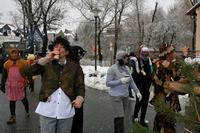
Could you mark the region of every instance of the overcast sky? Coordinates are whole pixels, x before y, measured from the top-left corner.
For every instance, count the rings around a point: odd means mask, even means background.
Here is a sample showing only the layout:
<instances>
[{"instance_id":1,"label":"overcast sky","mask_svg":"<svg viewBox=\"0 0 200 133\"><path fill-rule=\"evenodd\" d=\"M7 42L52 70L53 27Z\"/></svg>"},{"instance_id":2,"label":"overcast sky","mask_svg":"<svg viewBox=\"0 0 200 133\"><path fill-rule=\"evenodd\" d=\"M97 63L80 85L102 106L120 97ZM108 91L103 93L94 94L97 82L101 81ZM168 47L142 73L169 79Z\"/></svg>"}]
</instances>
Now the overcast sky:
<instances>
[{"instance_id":1,"label":"overcast sky","mask_svg":"<svg viewBox=\"0 0 200 133\"><path fill-rule=\"evenodd\" d=\"M2 17L1 15L0 22L7 23L12 23L11 20L9 16L9 12L11 11L15 11L17 8L15 3L14 0L0 0L0 13L4 14L3 15ZM150 0L146 0L147 2L146 1L147 10L150 10L154 9L155 3L157 1L158 1L159 5L159 6L163 7L163 8L166 12L169 8L169 7L173 5L175 0ZM74 16L73 14L71 18Z\"/></svg>"}]
</instances>

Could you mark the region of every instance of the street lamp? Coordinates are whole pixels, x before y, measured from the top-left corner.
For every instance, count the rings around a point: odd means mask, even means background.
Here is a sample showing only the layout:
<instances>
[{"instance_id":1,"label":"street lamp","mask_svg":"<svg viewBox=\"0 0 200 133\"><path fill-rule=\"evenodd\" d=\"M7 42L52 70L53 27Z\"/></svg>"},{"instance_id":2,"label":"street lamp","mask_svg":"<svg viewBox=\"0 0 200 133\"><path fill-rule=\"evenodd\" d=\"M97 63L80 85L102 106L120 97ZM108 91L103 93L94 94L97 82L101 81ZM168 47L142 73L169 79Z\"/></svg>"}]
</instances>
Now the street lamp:
<instances>
[{"instance_id":1,"label":"street lamp","mask_svg":"<svg viewBox=\"0 0 200 133\"><path fill-rule=\"evenodd\" d=\"M91 11L94 15L95 21L95 46L94 50L95 62L95 72L97 69L97 20L99 16L98 15L101 10L96 7Z\"/></svg>"}]
</instances>

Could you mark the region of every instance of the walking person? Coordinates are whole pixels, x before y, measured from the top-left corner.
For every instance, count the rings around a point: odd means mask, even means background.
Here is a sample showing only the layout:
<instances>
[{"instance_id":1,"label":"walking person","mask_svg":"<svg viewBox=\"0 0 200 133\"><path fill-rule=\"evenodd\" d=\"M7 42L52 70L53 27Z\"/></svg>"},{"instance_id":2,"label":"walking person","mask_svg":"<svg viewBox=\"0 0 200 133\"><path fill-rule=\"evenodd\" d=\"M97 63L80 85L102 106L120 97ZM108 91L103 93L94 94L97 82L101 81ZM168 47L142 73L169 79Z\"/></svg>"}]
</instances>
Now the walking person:
<instances>
[{"instance_id":1,"label":"walking person","mask_svg":"<svg viewBox=\"0 0 200 133\"><path fill-rule=\"evenodd\" d=\"M106 84L109 88L110 86L109 93L110 97L112 106L113 107L114 117L114 133L124 133L124 117L131 113L131 105L129 99L128 101L129 93L129 85L134 91L138 99L141 100L142 97L140 93L131 76L130 70L128 66L127 65L129 62L129 58L125 51L119 51L116 56L117 61L116 62L116 63L109 68L107 72Z\"/></svg>"},{"instance_id":2,"label":"walking person","mask_svg":"<svg viewBox=\"0 0 200 133\"><path fill-rule=\"evenodd\" d=\"M136 61L135 59L134 62L136 64L132 65L135 66L134 70L135 70L132 74L132 76L135 82L142 95L142 99L140 102L138 98L136 98L135 110L134 111L133 118L133 122L138 122L138 120L140 124L145 127L148 127L148 121L146 120L145 119L146 114L148 105L150 92L150 88L152 81L152 72L153 72L151 59L149 55L149 51L148 47L144 46L142 46L140 50L139 57ZM141 111L141 113L140 118L138 118L139 111ZM138 61L138 64L137 62Z\"/></svg>"},{"instance_id":3,"label":"walking person","mask_svg":"<svg viewBox=\"0 0 200 133\"><path fill-rule=\"evenodd\" d=\"M12 48L10 49L9 50L9 56L8 60L4 63L3 68L3 70L1 82L1 91L5 93L6 92L8 100L9 100L10 113L11 113L10 119L7 122L7 124L12 124L16 123L16 111L15 113L16 105L16 101L21 100L25 108L27 118L28 116L29 118L29 104L26 95L26 89L27 81L25 76L23 72L26 66L27 65L25 60L22 59L19 50L16 48Z\"/></svg>"},{"instance_id":4,"label":"walking person","mask_svg":"<svg viewBox=\"0 0 200 133\"><path fill-rule=\"evenodd\" d=\"M71 128L71 133L83 133L83 112L84 114L83 109L83 105L79 108L75 108L75 114L73 118L72 129ZM73 59L71 60L80 65L80 61L84 56L86 52L82 47L78 46L71 46L70 49L69 59Z\"/></svg>"},{"instance_id":5,"label":"walking person","mask_svg":"<svg viewBox=\"0 0 200 133\"><path fill-rule=\"evenodd\" d=\"M179 65L180 65L176 57L175 50L174 46L168 45L163 45L160 49L160 51L159 58L153 60L154 65L153 80L153 81L155 89L154 90L154 97L151 101L152 104L155 105L156 115L154 121L154 131L157 133L176 133L175 126L176 120L175 115L172 114L175 113L181 110L177 92L169 91L168 92L167 88L164 88L165 84L165 82L172 81L178 81L180 78L180 70ZM161 110L165 107L167 109ZM171 110L167 112L166 110Z\"/></svg>"},{"instance_id":6,"label":"walking person","mask_svg":"<svg viewBox=\"0 0 200 133\"><path fill-rule=\"evenodd\" d=\"M53 44L49 46L50 51L47 56L39 59L37 63L33 65L26 69L26 73L29 78L34 75L42 74L42 84L41 89L39 95L39 99L40 101L37 107L35 113L39 114L40 124L40 129L41 133L70 133L73 119L75 112L74 108L81 108L82 104L84 100L85 90L84 79L82 70L79 64L75 63L68 59L70 46L68 40L63 37L59 36L54 40Z\"/></svg>"},{"instance_id":7,"label":"walking person","mask_svg":"<svg viewBox=\"0 0 200 133\"><path fill-rule=\"evenodd\" d=\"M140 70L139 69L138 60L136 54L134 52L130 52L129 57L129 66L131 70L131 74L134 81L137 87L138 87L138 84L140 79L137 78ZM132 91L132 90L129 86L129 96L130 98L134 98Z\"/></svg>"}]
</instances>

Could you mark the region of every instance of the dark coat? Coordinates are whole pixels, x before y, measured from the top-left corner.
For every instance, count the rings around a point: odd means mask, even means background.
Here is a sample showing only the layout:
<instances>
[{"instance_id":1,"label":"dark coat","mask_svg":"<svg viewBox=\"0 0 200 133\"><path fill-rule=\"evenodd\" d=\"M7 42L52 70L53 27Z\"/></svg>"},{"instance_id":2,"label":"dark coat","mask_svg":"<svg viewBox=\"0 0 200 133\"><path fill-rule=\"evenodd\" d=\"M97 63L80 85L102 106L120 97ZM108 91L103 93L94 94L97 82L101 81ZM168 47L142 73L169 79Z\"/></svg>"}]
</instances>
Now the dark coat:
<instances>
[{"instance_id":1,"label":"dark coat","mask_svg":"<svg viewBox=\"0 0 200 133\"><path fill-rule=\"evenodd\" d=\"M149 89L152 82L152 75L150 67L149 60L145 60L138 58L137 57L140 72L138 74L136 70L136 65L134 61L135 60L131 60L131 66L133 70L132 76L139 90L140 88L140 91L145 92L149 92ZM141 72L142 68L145 71L146 75L143 75ZM144 89L145 87L145 91Z\"/></svg>"}]
</instances>

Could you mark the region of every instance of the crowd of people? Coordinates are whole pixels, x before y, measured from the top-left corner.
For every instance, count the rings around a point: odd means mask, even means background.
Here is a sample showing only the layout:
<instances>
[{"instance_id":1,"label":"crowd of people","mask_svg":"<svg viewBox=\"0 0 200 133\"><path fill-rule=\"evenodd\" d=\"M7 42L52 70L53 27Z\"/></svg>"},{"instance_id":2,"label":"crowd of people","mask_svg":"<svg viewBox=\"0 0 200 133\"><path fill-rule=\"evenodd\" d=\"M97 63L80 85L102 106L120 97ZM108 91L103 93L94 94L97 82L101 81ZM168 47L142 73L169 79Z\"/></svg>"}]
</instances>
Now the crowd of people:
<instances>
[{"instance_id":1,"label":"crowd of people","mask_svg":"<svg viewBox=\"0 0 200 133\"><path fill-rule=\"evenodd\" d=\"M84 75L79 62L82 59L86 52L81 46L70 46L69 41L64 37L60 36L55 38L53 44L48 46L50 51L45 57L37 58L33 55L29 55L26 61L20 55L20 51L16 48L11 48L9 51L9 59L4 63L1 82L1 91L7 94L7 98L9 102L10 112L11 115L6 124L12 124L16 123L16 116L15 114L16 102L20 100L23 104L26 112L26 116L29 117L29 105L26 93L26 88L29 84L29 88L33 93L34 89L34 80L36 75L41 75L42 84L39 94L39 102L35 112L39 115L40 127L40 133L83 133L83 107L85 99L85 92ZM180 79L179 65L175 53L175 48L170 45L164 45L160 48L160 52L157 58L152 59L150 56L150 52L147 46L142 45L137 56L134 52L128 53L124 51L119 51L116 56L116 62L107 70L106 84L109 88L110 101L113 108L114 118L113 117L114 127L114 133L125 133L124 122L124 117L131 113L132 104L131 103L129 97L134 97L134 92L136 97L136 102L132 116L132 122L141 124L144 128L148 127L148 120L145 119L148 106L151 86L153 83L154 89L154 98L149 102L157 107L155 108L156 114L154 122L154 131L157 133L175 133L175 117L171 116L168 120L168 114L159 109L158 102L163 101L172 111L176 112L180 111L180 106L178 98L178 94L167 90L164 86L165 81L176 81Z\"/></svg>"},{"instance_id":2,"label":"crowd of people","mask_svg":"<svg viewBox=\"0 0 200 133\"><path fill-rule=\"evenodd\" d=\"M49 49L50 51L47 56L36 59L36 58L33 54L29 54L26 60L21 57L19 49L15 48L9 48L9 56L3 67L1 82L1 91L6 94L9 101L10 107L10 112L11 116L7 122L7 124L15 124L16 122L15 107L16 109L16 102L20 100L24 105L27 117L30 117L29 111L29 107L28 100L26 94L26 87L29 86L29 88L33 93L34 89L34 76L41 75L42 84L41 89L39 95L39 102L35 112L39 114L40 128L41 133L82 133L83 131L83 106L85 93L84 76L82 69L80 66L79 61L82 59L86 52L82 47L78 46L70 46L69 41L64 37L60 36L56 37L52 45L49 45Z\"/></svg>"},{"instance_id":3,"label":"crowd of people","mask_svg":"<svg viewBox=\"0 0 200 133\"><path fill-rule=\"evenodd\" d=\"M132 117L132 122L135 123L137 122L145 128L148 128L148 120L145 119L148 105L149 101L150 92L150 88L153 84L154 90L154 96L150 102L155 107L156 115L154 121L154 126L153 128L155 133L176 133L175 126L176 120L174 114L170 112L171 111L175 113L181 110L177 91L170 90L170 92L166 86L165 83L169 81L176 81L180 80L181 76L180 69L180 63L179 61L183 59L177 58L175 51L175 47L171 45L164 45L159 49L159 53L157 57L153 59L150 56L150 52L148 47L141 45L139 52L137 55L133 52L127 54L124 50L117 53L116 58L117 59L116 63L109 68L107 74L106 85L111 88L109 92L113 109L113 112L115 112L114 119L114 133L125 133L123 120L126 115L128 106L132 106L128 102L128 97L133 97L133 92L135 92L136 100L134 111ZM169 112L165 110L170 110ZM140 116L138 115L140 111Z\"/></svg>"}]
</instances>

